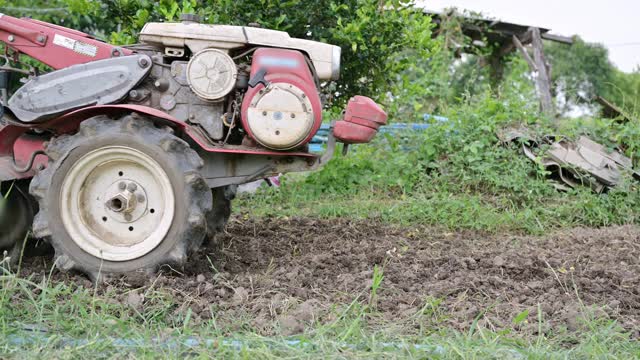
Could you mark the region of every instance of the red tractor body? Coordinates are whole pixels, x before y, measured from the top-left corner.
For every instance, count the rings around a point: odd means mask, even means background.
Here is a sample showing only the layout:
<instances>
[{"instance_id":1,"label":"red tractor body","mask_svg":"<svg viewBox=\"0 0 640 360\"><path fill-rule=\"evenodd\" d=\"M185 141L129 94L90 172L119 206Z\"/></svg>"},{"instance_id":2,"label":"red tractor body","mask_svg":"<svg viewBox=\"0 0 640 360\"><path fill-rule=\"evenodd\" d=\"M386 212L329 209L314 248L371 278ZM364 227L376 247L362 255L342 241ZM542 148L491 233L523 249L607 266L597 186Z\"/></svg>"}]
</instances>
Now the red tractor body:
<instances>
[{"instance_id":1,"label":"red tractor body","mask_svg":"<svg viewBox=\"0 0 640 360\"><path fill-rule=\"evenodd\" d=\"M0 15L0 39L5 45L5 64L0 67L0 86L3 115L0 127L0 178L4 195L17 183L21 188L11 201L25 211L13 211L5 200L0 208L0 219L5 229L0 235L0 248L15 249L31 226L31 219L17 223L10 213L35 216L33 236L44 238L55 247L59 268L80 270L97 279L100 272L109 273L155 269L164 263L184 263L189 252L196 250L205 235L213 235L225 222L236 185L277 174L318 169L331 158L337 140L346 144L369 142L386 119L386 114L369 98L356 97L349 102L344 119L336 123L325 155L308 153L307 144L322 124L321 82L338 78L340 49L330 45L291 38L285 33L263 29L200 24L191 20L180 23L150 23L141 31L141 44L120 47L101 42L81 32L34 20ZM45 74L16 65L25 54L53 68ZM25 85L12 90L7 79L9 73L19 73Z\"/></svg>"}]
</instances>

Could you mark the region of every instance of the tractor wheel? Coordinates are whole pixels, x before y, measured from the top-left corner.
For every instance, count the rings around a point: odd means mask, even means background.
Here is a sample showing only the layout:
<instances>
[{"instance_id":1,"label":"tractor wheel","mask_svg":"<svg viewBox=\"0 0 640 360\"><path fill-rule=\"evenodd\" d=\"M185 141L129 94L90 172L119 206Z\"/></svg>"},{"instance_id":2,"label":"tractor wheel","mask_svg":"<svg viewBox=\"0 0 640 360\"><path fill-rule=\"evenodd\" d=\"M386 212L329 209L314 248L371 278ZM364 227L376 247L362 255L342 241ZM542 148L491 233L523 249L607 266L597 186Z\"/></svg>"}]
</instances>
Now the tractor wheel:
<instances>
[{"instance_id":1,"label":"tractor wheel","mask_svg":"<svg viewBox=\"0 0 640 360\"><path fill-rule=\"evenodd\" d=\"M235 197L237 189L237 185L231 185L227 186L212 189L213 201L213 207L212 211L208 213L207 220L208 232L208 236L210 240L214 239L215 234L222 232L229 219L231 212L231 202Z\"/></svg>"},{"instance_id":2,"label":"tractor wheel","mask_svg":"<svg viewBox=\"0 0 640 360\"><path fill-rule=\"evenodd\" d=\"M31 226L35 212L35 205L33 200L26 190L29 184L22 181L7 181L0 184L1 191L0 200L0 253L7 251L13 263L17 262L22 249L22 245L27 239Z\"/></svg>"},{"instance_id":3,"label":"tractor wheel","mask_svg":"<svg viewBox=\"0 0 640 360\"><path fill-rule=\"evenodd\" d=\"M173 135L170 128L158 128L150 121L137 115L129 115L116 121L101 115L82 123L77 134L53 139L45 149L50 160L47 168L35 176L31 183L30 191L39 202L40 210L34 221L34 236L48 239L55 249L57 266L63 270L76 270L86 273L95 281L104 275L138 271L154 272L163 264L183 265L189 253L199 248L207 232L206 215L212 209L212 194L199 172L203 164L201 158L182 140Z\"/></svg>"}]
</instances>

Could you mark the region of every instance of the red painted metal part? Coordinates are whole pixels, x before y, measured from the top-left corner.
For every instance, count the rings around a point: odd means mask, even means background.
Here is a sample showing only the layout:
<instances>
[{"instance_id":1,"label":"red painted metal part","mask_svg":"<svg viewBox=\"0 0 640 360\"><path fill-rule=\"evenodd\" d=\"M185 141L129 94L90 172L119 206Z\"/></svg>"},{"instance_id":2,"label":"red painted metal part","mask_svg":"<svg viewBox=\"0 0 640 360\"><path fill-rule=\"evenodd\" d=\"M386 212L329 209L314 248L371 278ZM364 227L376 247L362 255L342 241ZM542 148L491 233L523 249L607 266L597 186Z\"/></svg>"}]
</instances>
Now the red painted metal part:
<instances>
[{"instance_id":1,"label":"red painted metal part","mask_svg":"<svg viewBox=\"0 0 640 360\"><path fill-rule=\"evenodd\" d=\"M387 124L387 115L378 104L368 97L357 95L350 99L345 112L343 120L372 128L377 129L381 126Z\"/></svg>"},{"instance_id":2,"label":"red painted metal part","mask_svg":"<svg viewBox=\"0 0 640 360\"><path fill-rule=\"evenodd\" d=\"M29 171L25 172L18 172L15 168L25 168L34 153L40 150L44 150L44 144L41 138L27 134L22 134L13 142L10 154L4 154L0 155L0 181L15 179L28 178L33 176L36 168L47 165L48 159L46 155L36 155L31 167Z\"/></svg>"},{"instance_id":3,"label":"red painted metal part","mask_svg":"<svg viewBox=\"0 0 640 360\"><path fill-rule=\"evenodd\" d=\"M71 112L43 123L33 124L26 124L22 126L10 124L0 128L0 156L15 156L16 163L22 163L25 159L21 157L29 158L32 152L27 154L21 147L15 149L15 143L19 144L18 139L32 129L47 130L53 132L57 135L69 133L73 133L78 127L81 122L89 118L99 115L117 116L123 114L133 112L144 114L156 118L164 119L172 124L172 126L180 131L184 131L188 125L178 120L159 110L144 106L123 104L121 105L105 105L88 107ZM45 139L38 140L43 143Z\"/></svg>"},{"instance_id":4,"label":"red painted metal part","mask_svg":"<svg viewBox=\"0 0 640 360\"><path fill-rule=\"evenodd\" d=\"M184 131L189 125L179 120L160 110L142 105L122 104L116 104L114 105L102 105L92 106L76 110L68 113L44 123L37 125L41 128L54 129L56 133L70 133L75 131L81 122L89 118L99 115L105 115L115 117L132 112L150 116L154 118L166 120L175 128L180 131Z\"/></svg>"},{"instance_id":5,"label":"red painted metal part","mask_svg":"<svg viewBox=\"0 0 640 360\"><path fill-rule=\"evenodd\" d=\"M14 160L17 166L22 168L26 166L31 157L34 152L44 150L44 143L40 137L27 134L24 134L15 141L13 149L14 153ZM47 166L48 159L46 155L36 155L32 168L36 168L40 165Z\"/></svg>"},{"instance_id":6,"label":"red painted metal part","mask_svg":"<svg viewBox=\"0 0 640 360\"><path fill-rule=\"evenodd\" d=\"M334 135L338 141L347 144L368 143L376 136L377 130L364 126L359 125L354 123L343 121L337 121L334 127Z\"/></svg>"},{"instance_id":7,"label":"red painted metal part","mask_svg":"<svg viewBox=\"0 0 640 360\"><path fill-rule=\"evenodd\" d=\"M105 105L88 107L74 111L44 123L27 126L8 125L0 129L0 178L5 179L9 176L14 179L33 177L33 172L23 173L17 173L12 170L12 163L15 158L15 163L19 166L24 166L35 151L43 149L46 138L28 135L27 132L31 129L51 130L57 135L74 132L82 121L98 115L106 115L115 117L133 112L164 120L178 132L186 135L203 150L209 152L274 156L292 156L313 158L318 155L302 152L279 152L261 148L219 147L211 143L202 136L193 127L157 109L139 105L119 104L121 105ZM47 164L45 156L37 155L34 166Z\"/></svg>"},{"instance_id":8,"label":"red painted metal part","mask_svg":"<svg viewBox=\"0 0 640 360\"><path fill-rule=\"evenodd\" d=\"M112 57L133 54L130 50L118 48L112 45L94 39L88 35L81 32L63 27L25 18L20 19L5 15L0 15L0 41L4 42L9 47L46 64L55 69L59 69L74 65Z\"/></svg>"},{"instance_id":9,"label":"red painted metal part","mask_svg":"<svg viewBox=\"0 0 640 360\"><path fill-rule=\"evenodd\" d=\"M205 151L210 152L236 154L267 155L265 156L289 156L313 158L317 157L317 155L306 152L291 152L277 151L261 148L256 148L237 146L218 147L213 145L201 136L198 133L193 127L189 126L185 129L185 133Z\"/></svg>"},{"instance_id":10,"label":"red painted metal part","mask_svg":"<svg viewBox=\"0 0 640 360\"><path fill-rule=\"evenodd\" d=\"M371 99L363 96L354 96L348 103L343 120L337 121L334 127L334 135L338 141L349 144L364 143L370 142L376 134L379 127L387 123L387 114L382 110L380 106Z\"/></svg>"},{"instance_id":11,"label":"red painted metal part","mask_svg":"<svg viewBox=\"0 0 640 360\"><path fill-rule=\"evenodd\" d=\"M13 149L15 141L24 133L26 132L27 128L25 128L13 125L6 125L0 129L0 156L13 154Z\"/></svg>"},{"instance_id":12,"label":"red painted metal part","mask_svg":"<svg viewBox=\"0 0 640 360\"><path fill-rule=\"evenodd\" d=\"M112 106L95 106L77 110L42 124L31 127L25 126L9 125L0 129L0 180L28 178L34 175L33 170L23 173L14 171L14 162L19 167L25 167L35 151L44 150L44 144L47 138L30 135L26 133L33 128L54 130L57 135L74 132L82 121L91 117L102 114L111 115L128 112L142 112L155 117L160 117L167 114L160 111L152 112L156 109L142 107L134 105L116 105ZM33 164L33 168L48 165L47 157L43 155L37 155Z\"/></svg>"},{"instance_id":13,"label":"red painted metal part","mask_svg":"<svg viewBox=\"0 0 640 360\"><path fill-rule=\"evenodd\" d=\"M292 156L313 157L316 155L302 152L280 152L257 148L218 147L211 143L202 136L200 136L198 131L188 124L175 118L160 110L140 105L121 104L119 105L108 105L94 106L74 111L64 115L45 124L43 126L49 128L54 128L61 132L65 133L74 131L82 121L89 118L97 115L104 114L111 116L117 116L125 113L134 112L146 115L158 119L163 119L170 123L177 131L185 134L205 151L209 152L232 153L279 156Z\"/></svg>"},{"instance_id":14,"label":"red painted metal part","mask_svg":"<svg viewBox=\"0 0 640 360\"><path fill-rule=\"evenodd\" d=\"M259 70L264 69L268 72L265 78L268 82L277 83L284 83L291 84L301 89L310 101L314 115L314 124L308 136L301 144L306 144L311 140L320 127L322 122L322 108L319 94L312 75L306 62L303 54L298 51L292 50L269 48L260 48L254 52L250 77L252 78ZM244 97L241 112L243 127L249 136L253 139L255 139L247 123L247 115L249 107L255 96L259 94L260 90L266 88L262 83L257 86L248 89Z\"/></svg>"}]
</instances>

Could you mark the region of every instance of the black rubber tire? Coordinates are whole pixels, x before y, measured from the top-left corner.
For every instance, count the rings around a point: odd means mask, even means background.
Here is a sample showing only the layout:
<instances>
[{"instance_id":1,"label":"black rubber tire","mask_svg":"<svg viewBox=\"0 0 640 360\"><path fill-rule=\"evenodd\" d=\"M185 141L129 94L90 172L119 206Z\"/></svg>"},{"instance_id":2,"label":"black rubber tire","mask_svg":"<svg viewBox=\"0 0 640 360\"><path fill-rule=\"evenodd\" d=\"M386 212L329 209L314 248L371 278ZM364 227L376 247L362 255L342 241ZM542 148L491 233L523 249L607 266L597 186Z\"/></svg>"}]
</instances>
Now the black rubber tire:
<instances>
[{"instance_id":1,"label":"black rubber tire","mask_svg":"<svg viewBox=\"0 0 640 360\"><path fill-rule=\"evenodd\" d=\"M28 180L5 181L0 184L2 194L0 200L5 203L0 205L0 236L0 253L7 251L13 263L17 262L24 244L27 239L37 206L32 198L28 193Z\"/></svg>"},{"instance_id":2,"label":"black rubber tire","mask_svg":"<svg viewBox=\"0 0 640 360\"><path fill-rule=\"evenodd\" d=\"M170 127L158 128L149 120L136 114L131 114L117 120L113 120L105 116L99 116L83 121L77 134L69 136L61 136L50 141L46 149L47 154L50 158L48 167L36 175L31 182L30 193L38 200L40 209L35 218L33 228L34 236L47 239L55 249L57 267L63 270L75 270L85 273L94 280L106 275L142 271L153 273L162 265L168 264L180 266L184 265L189 254L200 247L207 233L206 215L212 210L212 194L200 173L203 161L187 143L174 135ZM101 259L82 250L69 236L61 220L59 206L60 187L67 173L75 162L90 151L112 145L127 146L138 150L150 156L159 163L167 174L172 185L175 196L175 209L173 221L167 234L162 242L147 254L135 259L116 262Z\"/></svg>"},{"instance_id":3,"label":"black rubber tire","mask_svg":"<svg viewBox=\"0 0 640 360\"><path fill-rule=\"evenodd\" d=\"M208 236L209 240L214 240L215 235L223 231L231 215L231 201L235 198L237 190L237 185L230 185L211 189L213 198L213 210L207 214L207 218Z\"/></svg>"}]
</instances>

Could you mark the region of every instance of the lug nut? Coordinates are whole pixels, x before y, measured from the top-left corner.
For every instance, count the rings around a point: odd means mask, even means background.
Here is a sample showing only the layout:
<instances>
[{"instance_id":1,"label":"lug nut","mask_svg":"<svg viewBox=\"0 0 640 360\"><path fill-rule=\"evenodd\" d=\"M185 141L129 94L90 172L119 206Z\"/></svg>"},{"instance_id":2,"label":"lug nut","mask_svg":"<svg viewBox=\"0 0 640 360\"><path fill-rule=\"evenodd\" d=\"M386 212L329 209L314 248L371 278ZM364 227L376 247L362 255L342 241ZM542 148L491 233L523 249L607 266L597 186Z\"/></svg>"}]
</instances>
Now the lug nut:
<instances>
[{"instance_id":1,"label":"lug nut","mask_svg":"<svg viewBox=\"0 0 640 360\"><path fill-rule=\"evenodd\" d=\"M127 186L125 182L120 182L118 185L119 189L123 190L126 189L126 185Z\"/></svg>"},{"instance_id":2,"label":"lug nut","mask_svg":"<svg viewBox=\"0 0 640 360\"><path fill-rule=\"evenodd\" d=\"M144 196L145 195L139 194L137 196L137 201L142 203L143 202L146 200Z\"/></svg>"},{"instance_id":3,"label":"lug nut","mask_svg":"<svg viewBox=\"0 0 640 360\"><path fill-rule=\"evenodd\" d=\"M136 191L137 187L138 186L134 183L129 183L127 187L128 190L132 192Z\"/></svg>"},{"instance_id":4,"label":"lug nut","mask_svg":"<svg viewBox=\"0 0 640 360\"><path fill-rule=\"evenodd\" d=\"M126 221L131 221L132 219L132 215L128 213L126 213L125 212L124 217Z\"/></svg>"}]
</instances>

